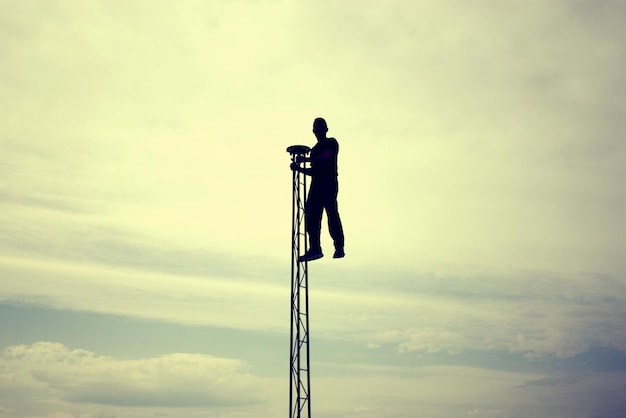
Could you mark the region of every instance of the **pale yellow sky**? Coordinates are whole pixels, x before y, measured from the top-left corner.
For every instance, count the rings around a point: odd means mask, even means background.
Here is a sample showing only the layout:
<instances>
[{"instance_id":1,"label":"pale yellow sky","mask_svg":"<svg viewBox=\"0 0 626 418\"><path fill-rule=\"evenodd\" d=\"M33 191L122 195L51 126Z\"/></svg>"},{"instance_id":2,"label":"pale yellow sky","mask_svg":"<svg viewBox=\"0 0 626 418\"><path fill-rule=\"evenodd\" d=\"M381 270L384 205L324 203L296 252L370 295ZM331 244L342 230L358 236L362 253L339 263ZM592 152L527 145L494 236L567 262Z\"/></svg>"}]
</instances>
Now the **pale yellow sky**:
<instances>
[{"instance_id":1,"label":"pale yellow sky","mask_svg":"<svg viewBox=\"0 0 626 418\"><path fill-rule=\"evenodd\" d=\"M611 375L579 374L578 386L562 383L558 362L608 347L623 356L626 345L624 332L626 208L624 126L625 103L623 2L517 1L366 1L361 3L324 1L0 1L0 252L0 309L8 320L0 328L0 367L24 377L42 360L52 377L19 385L0 379L0 388L21 394L13 400L0 395L0 418L116 415L128 418L166 412L175 417L187 416L181 402L239 395L251 381L268 404L229 406L234 416L280 416L284 388L276 370L286 370L287 360L274 353L287 333L291 191L288 145L313 144L312 119L324 116L339 144L339 205L346 235L346 259L327 257L311 265L313 323L319 343L316 360L326 368L319 378L325 388L318 405L327 417L404 417L420 411L434 416L514 417L545 416L535 390L555 378L554 397L564 404L598 383L597 396L606 398L623 380L624 365L615 366ZM120 405L119 393L105 393L100 403L90 390L74 392L57 373L82 354L96 360L80 379L113 387L116 382L97 373L99 361L111 370L145 363L154 373L187 362L236 365L223 372L207 372L212 383L233 375L233 389L222 392L210 383L191 400L174 394L162 405L149 404L143 377L128 383L142 403L134 412ZM343 380L357 384L346 405L337 396ZM182 387L195 386L200 378L181 365ZM501 402L488 392L500 378L505 382ZM156 378L154 397L171 392L171 386ZM136 335L155 342L131 344L123 335ZM224 416L206 412L206 399L195 411L201 416ZM330 252L331 242L323 223L323 247ZM441 391L455 382L470 390ZM33 393L42 393L38 406L28 404ZM425 376L439 376L431 392ZM528 358L539 358L550 364L543 369ZM564 409L555 417L576 416ZM18 362L15 352L29 353Z\"/></svg>"},{"instance_id":2,"label":"pale yellow sky","mask_svg":"<svg viewBox=\"0 0 626 418\"><path fill-rule=\"evenodd\" d=\"M567 4L525 6L512 16L492 5L483 14L466 5L469 15L451 11L460 5L421 4L406 18L401 6L367 8L362 14L336 4L326 16L325 5L303 7L238 3L217 7L193 2L183 7L156 7L137 14L138 3L123 14L110 4L98 2L33 8L7 30L5 101L7 105L6 145L14 158L5 175L8 193L30 194L97 206L87 209L101 220L187 242L207 247L253 252L260 247L278 257L279 229L287 216L284 147L293 143L311 143L310 120L317 115L325 116L341 145L341 202L354 258L365 261L375 254L398 263L419 252L419 263L473 263L487 266L502 258L503 266L540 268L619 269L619 233L623 197L615 188L623 154L606 124L612 100L607 89L619 81L611 70L619 59L617 39L603 38L591 24L584 29ZM560 31L552 33L555 20L559 19ZM6 8L22 10L16 2Z\"/></svg>"}]
</instances>

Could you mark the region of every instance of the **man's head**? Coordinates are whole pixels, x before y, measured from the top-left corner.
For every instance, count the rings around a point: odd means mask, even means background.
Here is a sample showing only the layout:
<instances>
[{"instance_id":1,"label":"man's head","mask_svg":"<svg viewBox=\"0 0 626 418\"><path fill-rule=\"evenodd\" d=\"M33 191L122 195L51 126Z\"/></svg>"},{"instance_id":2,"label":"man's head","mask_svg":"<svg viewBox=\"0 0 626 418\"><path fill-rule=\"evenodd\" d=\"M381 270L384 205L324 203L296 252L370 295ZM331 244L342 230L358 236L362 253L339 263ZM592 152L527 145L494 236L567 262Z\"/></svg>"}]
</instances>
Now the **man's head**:
<instances>
[{"instance_id":1,"label":"man's head","mask_svg":"<svg viewBox=\"0 0 626 418\"><path fill-rule=\"evenodd\" d=\"M318 139L325 138L326 138L326 134L328 130L328 128L326 122L323 118L317 118L314 120L313 127L313 132Z\"/></svg>"}]
</instances>

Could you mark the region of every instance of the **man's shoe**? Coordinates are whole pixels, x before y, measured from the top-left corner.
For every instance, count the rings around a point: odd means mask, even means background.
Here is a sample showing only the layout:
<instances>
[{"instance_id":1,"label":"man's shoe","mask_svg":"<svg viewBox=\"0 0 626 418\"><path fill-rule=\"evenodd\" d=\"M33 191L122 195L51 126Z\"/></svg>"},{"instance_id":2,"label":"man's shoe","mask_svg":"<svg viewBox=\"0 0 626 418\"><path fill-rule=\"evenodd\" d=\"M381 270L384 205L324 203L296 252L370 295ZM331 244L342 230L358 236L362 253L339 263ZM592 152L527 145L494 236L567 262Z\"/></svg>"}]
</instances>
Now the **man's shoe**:
<instances>
[{"instance_id":1,"label":"man's shoe","mask_svg":"<svg viewBox=\"0 0 626 418\"><path fill-rule=\"evenodd\" d=\"M333 257L334 258L342 258L346 255L345 254L343 249L337 249L334 254Z\"/></svg>"},{"instance_id":2,"label":"man's shoe","mask_svg":"<svg viewBox=\"0 0 626 418\"><path fill-rule=\"evenodd\" d=\"M315 260L323 257L323 253L319 250L309 250L303 255L298 258L299 263L300 262L306 262Z\"/></svg>"}]
</instances>

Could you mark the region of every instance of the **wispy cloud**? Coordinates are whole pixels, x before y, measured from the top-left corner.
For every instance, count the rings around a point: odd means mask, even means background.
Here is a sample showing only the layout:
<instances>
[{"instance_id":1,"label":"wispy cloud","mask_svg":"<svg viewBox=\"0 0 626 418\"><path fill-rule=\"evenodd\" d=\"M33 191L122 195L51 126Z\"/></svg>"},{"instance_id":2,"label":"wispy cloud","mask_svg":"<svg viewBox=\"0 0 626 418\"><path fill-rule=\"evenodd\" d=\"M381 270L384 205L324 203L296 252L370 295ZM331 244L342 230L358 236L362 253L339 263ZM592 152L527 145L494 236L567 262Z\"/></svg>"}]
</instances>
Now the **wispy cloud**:
<instances>
[{"instance_id":1,"label":"wispy cloud","mask_svg":"<svg viewBox=\"0 0 626 418\"><path fill-rule=\"evenodd\" d=\"M488 276L440 278L441 288L425 285L421 292L406 292L407 286L414 286L413 281L434 280L416 275L404 277L387 274L385 280L396 280L383 290L357 289L358 280L370 280L367 272L350 275L345 271L341 283L330 284L322 279L311 289L312 323L320 338L360 342L365 345L393 345L400 353L421 352L428 353L500 350L534 356L572 357L594 346L609 346L623 350L626 342L621 325L625 312L620 282L599 278L592 284L567 278L522 276L515 279ZM255 277L231 277L218 274L190 275L187 267L169 274L148 269L73 264L40 260L37 264L27 260L4 258L2 262L7 279L3 284L2 297L5 302L34 303L59 309L96 312L182 323L281 332L285 332L288 292L287 282L280 284L265 274ZM508 280L507 287L497 282Z\"/></svg>"},{"instance_id":2,"label":"wispy cloud","mask_svg":"<svg viewBox=\"0 0 626 418\"><path fill-rule=\"evenodd\" d=\"M563 374L548 378L528 381L522 387L526 393L547 411L556 416L586 417L591 416L620 416L626 412L626 398L622 389L626 379L626 374L622 372Z\"/></svg>"},{"instance_id":3,"label":"wispy cloud","mask_svg":"<svg viewBox=\"0 0 626 418\"><path fill-rule=\"evenodd\" d=\"M34 265L31 259L21 260L16 258L3 261L6 277L11 279L3 281L2 298L3 302L35 303L58 309L107 313L133 317L157 319L169 322L231 327L241 329L251 329L276 330L284 328L279 320L288 308L280 301L289 300L288 288L259 282L235 280L217 275L212 277L189 277L168 275L151 271L138 271L43 261ZM264 311L263 317L257 314Z\"/></svg>"}]
</instances>

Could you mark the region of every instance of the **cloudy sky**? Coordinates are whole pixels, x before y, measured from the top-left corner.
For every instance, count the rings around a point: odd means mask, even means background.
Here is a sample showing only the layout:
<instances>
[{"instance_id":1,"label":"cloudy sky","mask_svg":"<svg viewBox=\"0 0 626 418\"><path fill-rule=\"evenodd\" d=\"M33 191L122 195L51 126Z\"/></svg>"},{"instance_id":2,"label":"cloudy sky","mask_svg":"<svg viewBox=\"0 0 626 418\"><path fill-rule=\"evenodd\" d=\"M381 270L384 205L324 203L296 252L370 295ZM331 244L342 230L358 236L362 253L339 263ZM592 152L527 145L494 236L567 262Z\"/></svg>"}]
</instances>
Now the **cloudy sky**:
<instances>
[{"instance_id":1,"label":"cloudy sky","mask_svg":"<svg viewBox=\"0 0 626 418\"><path fill-rule=\"evenodd\" d=\"M312 410L316 418L566 418L626 416L626 185L626 3L621 1L511 0L376 1L284 0L0 0L0 418L286 417L288 412L291 178L287 145L313 143L312 120L322 115L339 143L340 209L346 236L346 259L327 257L310 264ZM328 254L333 247L324 224L322 245Z\"/></svg>"}]
</instances>

